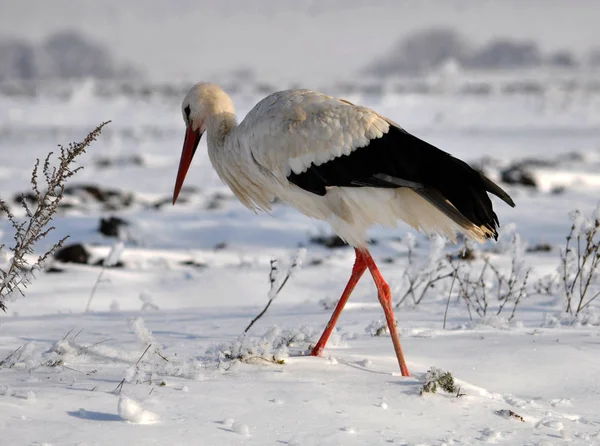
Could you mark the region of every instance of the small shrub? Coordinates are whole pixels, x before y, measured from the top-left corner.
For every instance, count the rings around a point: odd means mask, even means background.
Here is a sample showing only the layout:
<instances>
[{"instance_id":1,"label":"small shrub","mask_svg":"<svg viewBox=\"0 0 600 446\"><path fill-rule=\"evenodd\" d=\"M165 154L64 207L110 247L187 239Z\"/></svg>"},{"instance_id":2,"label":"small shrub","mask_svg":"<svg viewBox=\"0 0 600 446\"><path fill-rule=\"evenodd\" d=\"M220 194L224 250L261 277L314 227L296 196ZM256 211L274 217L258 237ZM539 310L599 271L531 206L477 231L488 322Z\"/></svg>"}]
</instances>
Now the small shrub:
<instances>
[{"instance_id":1,"label":"small shrub","mask_svg":"<svg viewBox=\"0 0 600 446\"><path fill-rule=\"evenodd\" d=\"M455 386L454 379L451 373L435 367L430 367L425 376L425 381L419 393L421 396L425 393L436 393L439 388L448 393L457 393L457 390Z\"/></svg>"}]
</instances>

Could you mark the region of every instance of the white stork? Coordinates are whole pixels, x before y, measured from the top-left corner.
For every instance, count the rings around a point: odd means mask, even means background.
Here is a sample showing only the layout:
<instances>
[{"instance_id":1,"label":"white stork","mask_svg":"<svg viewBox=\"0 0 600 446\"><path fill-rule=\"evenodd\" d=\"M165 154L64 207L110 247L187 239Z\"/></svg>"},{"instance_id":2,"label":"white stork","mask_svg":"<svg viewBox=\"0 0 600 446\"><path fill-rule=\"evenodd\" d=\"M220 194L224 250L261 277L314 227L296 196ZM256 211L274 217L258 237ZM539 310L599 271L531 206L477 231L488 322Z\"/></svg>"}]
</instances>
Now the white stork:
<instances>
[{"instance_id":1,"label":"white stork","mask_svg":"<svg viewBox=\"0 0 600 446\"><path fill-rule=\"evenodd\" d=\"M312 351L312 355L320 356L349 296L364 272L369 269L377 288L379 301L383 308L402 375L410 376L402 351L393 310L391 292L367 248L367 228L376 224L395 226L400 219L419 230L444 235L455 241L457 231L481 242L497 235L498 220L487 193L491 192L513 207L513 201L499 186L461 161L408 133L391 120L368 108L309 90L290 90L273 93L258 103L238 126L232 100L220 87L212 83L198 83L189 91L182 103L183 118L187 128L173 198L175 203L202 135L206 132L209 159L220 178L243 204L252 210L268 210L276 197L310 217L327 221L338 235L355 248L356 257L351 276L338 304L320 339Z\"/></svg>"}]
</instances>

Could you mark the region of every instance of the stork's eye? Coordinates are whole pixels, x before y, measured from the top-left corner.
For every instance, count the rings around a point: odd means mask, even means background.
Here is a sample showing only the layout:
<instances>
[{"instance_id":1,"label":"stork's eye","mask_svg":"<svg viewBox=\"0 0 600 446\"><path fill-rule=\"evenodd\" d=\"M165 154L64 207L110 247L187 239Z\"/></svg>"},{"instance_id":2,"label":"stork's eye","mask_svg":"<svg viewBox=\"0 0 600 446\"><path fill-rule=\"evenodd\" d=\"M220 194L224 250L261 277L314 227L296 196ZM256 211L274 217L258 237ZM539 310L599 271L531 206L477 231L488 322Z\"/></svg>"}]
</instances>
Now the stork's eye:
<instances>
[{"instance_id":1,"label":"stork's eye","mask_svg":"<svg viewBox=\"0 0 600 446\"><path fill-rule=\"evenodd\" d=\"M189 105L185 107L184 110L186 117L187 122L190 123L190 116L191 110Z\"/></svg>"}]
</instances>

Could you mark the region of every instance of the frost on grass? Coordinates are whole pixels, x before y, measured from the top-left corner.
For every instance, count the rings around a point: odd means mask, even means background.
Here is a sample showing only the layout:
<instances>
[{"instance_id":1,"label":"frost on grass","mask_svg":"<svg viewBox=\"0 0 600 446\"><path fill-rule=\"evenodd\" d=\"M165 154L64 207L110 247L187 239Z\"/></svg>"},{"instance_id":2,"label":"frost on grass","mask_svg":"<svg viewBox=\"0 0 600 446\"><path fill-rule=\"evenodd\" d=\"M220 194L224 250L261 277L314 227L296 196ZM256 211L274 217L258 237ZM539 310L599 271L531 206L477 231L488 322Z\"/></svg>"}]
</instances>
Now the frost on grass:
<instances>
[{"instance_id":1,"label":"frost on grass","mask_svg":"<svg viewBox=\"0 0 600 446\"><path fill-rule=\"evenodd\" d=\"M38 354L35 350L35 345L33 342L29 342L16 348L5 357L0 360L0 368L30 368L36 364L36 358Z\"/></svg>"},{"instance_id":2,"label":"frost on grass","mask_svg":"<svg viewBox=\"0 0 600 446\"><path fill-rule=\"evenodd\" d=\"M365 328L366 333L372 336L389 336L389 329L385 320L380 319L370 322Z\"/></svg>"},{"instance_id":3,"label":"frost on grass","mask_svg":"<svg viewBox=\"0 0 600 446\"><path fill-rule=\"evenodd\" d=\"M130 321L131 326L137 338L142 344L147 345L152 345L152 344L156 345L156 341L151 332L145 325L144 321L142 317L137 317Z\"/></svg>"},{"instance_id":4,"label":"frost on grass","mask_svg":"<svg viewBox=\"0 0 600 446\"><path fill-rule=\"evenodd\" d=\"M576 314L572 314L564 312L561 312L553 314L545 313L541 326L545 328L566 327L600 327L600 313L597 309L589 307Z\"/></svg>"},{"instance_id":5,"label":"frost on grass","mask_svg":"<svg viewBox=\"0 0 600 446\"><path fill-rule=\"evenodd\" d=\"M288 348L282 345L277 347L270 341L264 337L258 339L254 338L250 338L245 335L241 335L236 340L214 346L209 348L206 353L209 359L216 361L220 364L235 361L247 363L256 363L261 362L279 364L284 364L288 354Z\"/></svg>"},{"instance_id":6,"label":"frost on grass","mask_svg":"<svg viewBox=\"0 0 600 446\"><path fill-rule=\"evenodd\" d=\"M90 366L96 361L128 362L134 360L135 355L104 344L111 339L104 339L91 343L81 343L77 341L81 331L71 330L63 337L55 342L49 347L43 345L39 343L30 342L23 345L14 350L7 356L0 361L0 368L9 368L26 370L30 373L42 368L51 368L61 372L63 369L72 370L80 373L93 374L97 372Z\"/></svg>"},{"instance_id":7,"label":"frost on grass","mask_svg":"<svg viewBox=\"0 0 600 446\"><path fill-rule=\"evenodd\" d=\"M454 379L451 373L435 367L430 367L425 376L425 381L419 393L421 396L425 393L436 393L438 389L440 389L448 393L458 393L454 383Z\"/></svg>"},{"instance_id":8,"label":"frost on grass","mask_svg":"<svg viewBox=\"0 0 600 446\"><path fill-rule=\"evenodd\" d=\"M11 212L6 202L0 199L0 212L6 215L14 232L14 242L7 248L11 251L12 256L5 265L0 266L0 309L6 311L6 302L18 295L24 295L24 290L34 277L36 271L42 268L49 257L62 246L67 237L60 240L30 264L27 257L33 254L36 244L47 236L54 228L51 223L65 194L65 185L71 177L77 173L82 167L76 167L76 161L99 136L103 128L109 122L104 122L86 136L82 142L72 143L67 147L59 146L58 163L53 162L52 152L48 153L42 164L38 158L33 169L31 179L32 190L31 195L33 204L30 204L23 194L20 201L25 213L24 219L20 220ZM45 192L40 189L40 180L45 181ZM3 243L0 247L1 253L6 247Z\"/></svg>"},{"instance_id":9,"label":"frost on grass","mask_svg":"<svg viewBox=\"0 0 600 446\"><path fill-rule=\"evenodd\" d=\"M166 385L165 377L174 377L197 380L201 378L203 364L194 358L167 358L162 352L160 346L149 329L145 325L143 318L139 317L130 320L130 325L141 344L144 348L136 362L125 369L122 383L126 382L132 384L154 384L162 386Z\"/></svg>"},{"instance_id":10,"label":"frost on grass","mask_svg":"<svg viewBox=\"0 0 600 446\"><path fill-rule=\"evenodd\" d=\"M468 323L459 325L459 328L473 329L490 328L502 330L506 330L523 328L524 324L520 321L516 321L501 315L490 314L469 322Z\"/></svg>"},{"instance_id":11,"label":"frost on grass","mask_svg":"<svg viewBox=\"0 0 600 446\"><path fill-rule=\"evenodd\" d=\"M208 349L206 353L209 360L216 361L218 364L236 362L235 361L246 363L263 363L284 364L286 359L289 355L290 348L300 349L301 350L307 349L316 341L318 334L315 330L306 326L299 329L282 329L278 327L274 327L270 329L260 338L252 338L245 334L232 341L216 345Z\"/></svg>"},{"instance_id":12,"label":"frost on grass","mask_svg":"<svg viewBox=\"0 0 600 446\"><path fill-rule=\"evenodd\" d=\"M57 341L48 349L42 352L39 359L40 366L51 367L61 367L68 368L78 367L78 363L87 364L90 358L103 359L111 359L112 361L125 362L131 361L136 355L104 344L111 339L102 339L96 342L90 343L80 343L77 339L82 330L75 332L72 330L66 334L63 338Z\"/></svg>"}]
</instances>

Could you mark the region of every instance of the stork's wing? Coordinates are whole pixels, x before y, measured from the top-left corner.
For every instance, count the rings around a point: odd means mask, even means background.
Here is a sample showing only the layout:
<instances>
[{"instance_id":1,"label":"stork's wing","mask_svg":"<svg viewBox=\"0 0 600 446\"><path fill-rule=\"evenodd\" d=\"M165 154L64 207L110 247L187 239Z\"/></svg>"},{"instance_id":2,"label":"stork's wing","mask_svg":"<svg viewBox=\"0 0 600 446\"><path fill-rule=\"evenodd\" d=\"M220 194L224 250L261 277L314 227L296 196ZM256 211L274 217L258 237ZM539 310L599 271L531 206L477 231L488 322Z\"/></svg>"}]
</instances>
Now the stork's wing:
<instances>
[{"instance_id":1,"label":"stork's wing","mask_svg":"<svg viewBox=\"0 0 600 446\"><path fill-rule=\"evenodd\" d=\"M357 148L369 145L370 140L381 137L388 132L390 125L387 120L368 108L358 106L309 90L285 90L268 96L257 104L248 114L238 128L238 133L251 141L243 141L250 146L255 160L281 180L285 180L291 173L300 174L304 172L312 165L319 165L344 155L349 155Z\"/></svg>"},{"instance_id":2,"label":"stork's wing","mask_svg":"<svg viewBox=\"0 0 600 446\"><path fill-rule=\"evenodd\" d=\"M515 203L500 187L462 161L406 132L394 126L390 126L389 132L379 138L371 140L368 145L354 150L351 154L339 157L318 166L312 165L304 172L300 174L291 173L288 180L300 187L323 196L329 186L391 188L408 187L413 189L458 223L464 226L463 217L478 226L488 228L495 238L498 221L487 192L493 193L513 207Z\"/></svg>"},{"instance_id":3,"label":"stork's wing","mask_svg":"<svg viewBox=\"0 0 600 446\"><path fill-rule=\"evenodd\" d=\"M253 126L256 132L252 152L257 162L266 167L277 176L315 194L326 195L328 187L340 187L411 188L464 228L473 224L483 229L488 236L497 237L498 220L487 192L495 194L512 207L514 202L500 187L462 161L406 132L391 121L366 108L308 91L288 91L266 97L267 104L258 103Z\"/></svg>"}]
</instances>

